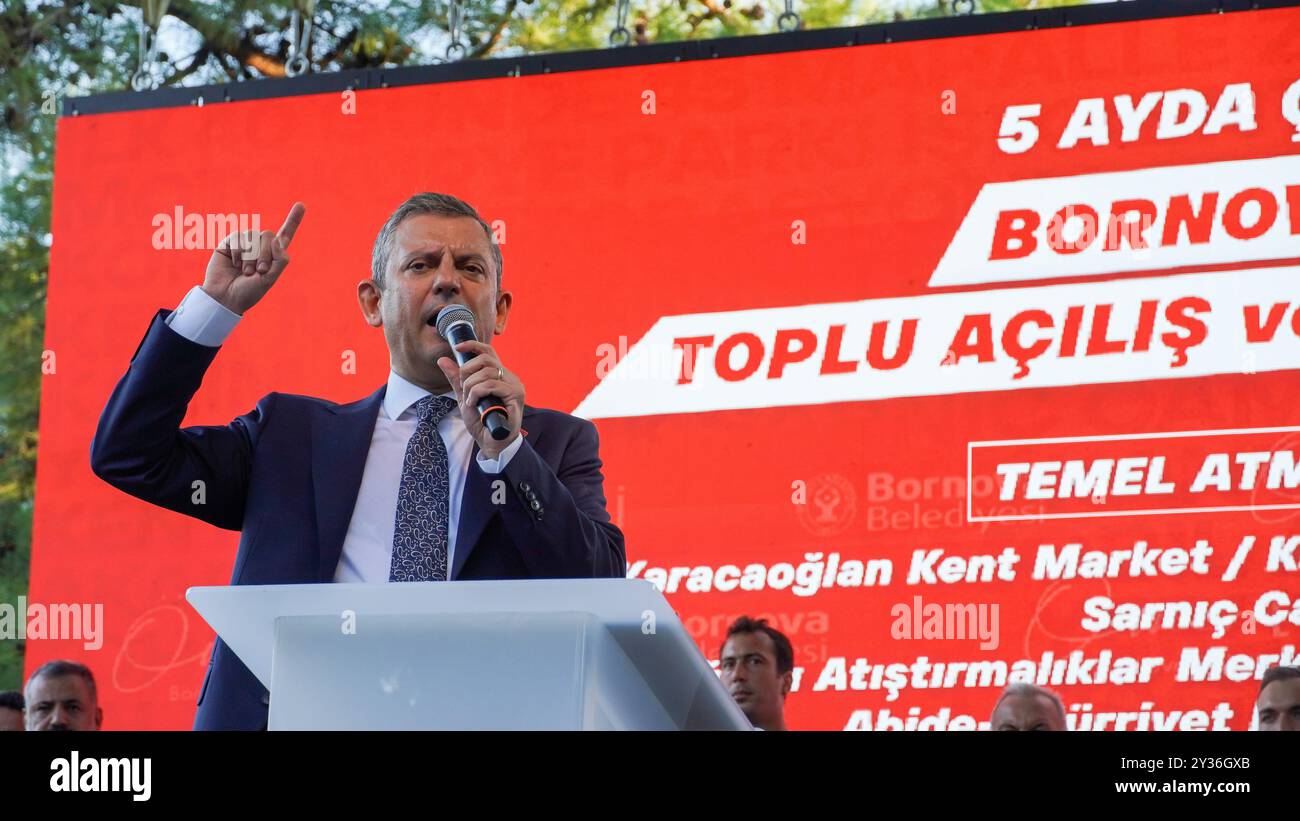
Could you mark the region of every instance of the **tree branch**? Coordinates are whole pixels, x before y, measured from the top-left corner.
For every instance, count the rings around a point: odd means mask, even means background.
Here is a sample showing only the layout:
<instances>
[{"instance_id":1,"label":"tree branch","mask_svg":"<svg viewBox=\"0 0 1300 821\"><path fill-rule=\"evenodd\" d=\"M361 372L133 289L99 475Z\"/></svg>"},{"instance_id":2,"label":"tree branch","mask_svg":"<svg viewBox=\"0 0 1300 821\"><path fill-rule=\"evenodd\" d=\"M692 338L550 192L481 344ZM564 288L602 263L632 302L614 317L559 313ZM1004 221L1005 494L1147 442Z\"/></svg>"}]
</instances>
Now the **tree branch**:
<instances>
[{"instance_id":1,"label":"tree branch","mask_svg":"<svg viewBox=\"0 0 1300 821\"><path fill-rule=\"evenodd\" d=\"M205 45L202 45L194 54L189 65L173 74L164 80L163 85L177 85L186 77L193 73L205 64L210 54Z\"/></svg>"},{"instance_id":2,"label":"tree branch","mask_svg":"<svg viewBox=\"0 0 1300 821\"><path fill-rule=\"evenodd\" d=\"M171 0L166 13L183 22L199 34L203 41L203 47L211 53L229 55L241 65L255 69L265 77L285 77L285 61L256 47L247 36L241 37L229 28L229 21L208 19L190 0ZM140 8L143 0L119 0L119 5Z\"/></svg>"},{"instance_id":3,"label":"tree branch","mask_svg":"<svg viewBox=\"0 0 1300 821\"><path fill-rule=\"evenodd\" d=\"M481 57L491 51L497 44L517 5L518 0L510 0L489 37L468 55L468 59L475 59Z\"/></svg>"}]
</instances>

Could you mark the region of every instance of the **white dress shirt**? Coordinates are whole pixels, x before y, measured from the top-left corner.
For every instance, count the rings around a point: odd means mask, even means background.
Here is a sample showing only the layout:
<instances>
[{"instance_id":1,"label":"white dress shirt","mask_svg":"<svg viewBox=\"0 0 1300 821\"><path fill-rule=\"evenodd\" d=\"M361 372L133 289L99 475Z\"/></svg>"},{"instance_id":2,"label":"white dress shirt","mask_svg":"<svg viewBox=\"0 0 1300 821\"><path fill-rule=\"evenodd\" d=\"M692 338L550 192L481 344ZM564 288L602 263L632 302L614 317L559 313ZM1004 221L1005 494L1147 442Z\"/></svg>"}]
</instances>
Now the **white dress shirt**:
<instances>
[{"instance_id":1,"label":"white dress shirt","mask_svg":"<svg viewBox=\"0 0 1300 821\"><path fill-rule=\"evenodd\" d=\"M390 370L384 398L377 416L359 490L334 577L335 582L387 582L389 576L399 488L406 447L417 426L414 404L430 393ZM225 308L196 286L166 320L171 329L191 341L211 347L220 346L241 317ZM437 428L446 448L449 462L448 568L452 566L461 503L474 442L461 415L454 410L439 421ZM523 443L520 435L495 460L486 458L480 450L476 457L477 465L484 473L495 474L502 472ZM442 396L455 397L450 390Z\"/></svg>"}]
</instances>

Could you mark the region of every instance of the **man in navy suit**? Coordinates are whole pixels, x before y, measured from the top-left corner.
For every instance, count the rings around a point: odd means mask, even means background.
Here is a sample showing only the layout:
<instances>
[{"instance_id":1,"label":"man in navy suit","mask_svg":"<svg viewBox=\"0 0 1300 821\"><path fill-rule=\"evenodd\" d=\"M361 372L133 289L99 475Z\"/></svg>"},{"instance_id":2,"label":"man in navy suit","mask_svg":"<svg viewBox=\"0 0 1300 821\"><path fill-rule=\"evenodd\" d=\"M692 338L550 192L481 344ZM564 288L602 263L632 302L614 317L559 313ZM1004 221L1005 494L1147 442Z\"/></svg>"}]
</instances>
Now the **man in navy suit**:
<instances>
[{"instance_id":1,"label":"man in navy suit","mask_svg":"<svg viewBox=\"0 0 1300 821\"><path fill-rule=\"evenodd\" d=\"M358 284L358 300L367 324L383 329L391 360L388 382L365 399L342 405L317 398L271 393L227 426L178 427L221 343L245 313L263 297L289 263L287 252L306 210L296 202L279 232L237 233L224 239L210 259L203 285L194 288L175 311L159 311L104 409L92 446L91 465L96 475L128 494L242 534L231 584L603 577L625 576L624 538L606 512L596 427L586 420L524 404L525 387L486 341L505 330L513 295L501 289L502 256L489 227L471 206L449 195L425 193L411 197L392 214L375 240L370 277ZM199 697L194 729L265 729L270 694L218 638ZM474 357L461 368L432 323L441 307L462 303L474 313L477 339L457 346ZM476 405L490 395L506 406L511 436L498 442L483 426Z\"/></svg>"}]
</instances>

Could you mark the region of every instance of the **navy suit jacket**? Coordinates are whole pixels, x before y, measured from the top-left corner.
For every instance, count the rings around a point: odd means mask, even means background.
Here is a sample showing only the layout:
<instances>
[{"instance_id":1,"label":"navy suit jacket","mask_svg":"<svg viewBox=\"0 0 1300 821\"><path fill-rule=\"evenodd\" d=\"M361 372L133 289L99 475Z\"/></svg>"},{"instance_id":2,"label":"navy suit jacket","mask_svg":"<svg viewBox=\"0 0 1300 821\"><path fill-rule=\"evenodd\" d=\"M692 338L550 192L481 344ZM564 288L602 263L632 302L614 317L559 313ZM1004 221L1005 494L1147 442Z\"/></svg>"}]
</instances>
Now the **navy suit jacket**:
<instances>
[{"instance_id":1,"label":"navy suit jacket","mask_svg":"<svg viewBox=\"0 0 1300 821\"><path fill-rule=\"evenodd\" d=\"M227 529L242 531L230 584L332 583L355 504L385 386L364 399L343 405L316 398L272 392L229 425L179 428L187 407L218 349L189 341L164 324L168 311L158 312L101 415L90 451L94 474L127 494ZM621 577L626 574L623 536L606 511L596 429L592 423L560 412L526 406L523 418L524 441L501 475L484 474L477 464L475 444L467 473L450 576L454 579ZM242 662L218 639L199 695L194 729L263 729L267 726L268 692ZM493 504L494 480L505 480L505 504Z\"/></svg>"}]
</instances>

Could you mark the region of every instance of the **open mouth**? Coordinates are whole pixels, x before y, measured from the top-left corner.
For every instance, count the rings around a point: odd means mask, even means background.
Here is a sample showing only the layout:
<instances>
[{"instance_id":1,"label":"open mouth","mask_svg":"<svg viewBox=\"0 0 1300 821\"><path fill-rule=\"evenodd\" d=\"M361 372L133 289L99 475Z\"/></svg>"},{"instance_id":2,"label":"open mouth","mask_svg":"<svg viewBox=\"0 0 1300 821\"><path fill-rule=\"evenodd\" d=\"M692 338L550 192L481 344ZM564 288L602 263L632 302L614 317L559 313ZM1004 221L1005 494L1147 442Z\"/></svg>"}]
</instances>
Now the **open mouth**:
<instances>
[{"instance_id":1,"label":"open mouth","mask_svg":"<svg viewBox=\"0 0 1300 821\"><path fill-rule=\"evenodd\" d=\"M456 306L463 308L467 311L470 310L461 302L457 301L455 302L441 303L435 304L429 309L425 319L425 323L432 326L436 326L439 314L450 307Z\"/></svg>"}]
</instances>

